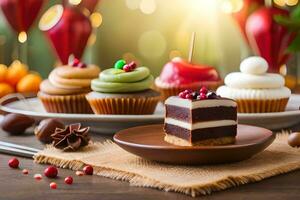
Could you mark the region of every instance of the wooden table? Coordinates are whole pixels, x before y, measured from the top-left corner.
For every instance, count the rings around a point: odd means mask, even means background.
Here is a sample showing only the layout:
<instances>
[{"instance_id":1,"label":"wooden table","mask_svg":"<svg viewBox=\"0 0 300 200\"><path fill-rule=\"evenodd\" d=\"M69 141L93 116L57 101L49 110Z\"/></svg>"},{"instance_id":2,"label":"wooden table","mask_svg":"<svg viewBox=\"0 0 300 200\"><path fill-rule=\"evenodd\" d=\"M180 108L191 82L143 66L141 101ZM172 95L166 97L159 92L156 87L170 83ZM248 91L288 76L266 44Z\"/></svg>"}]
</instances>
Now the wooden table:
<instances>
[{"instance_id":1,"label":"wooden table","mask_svg":"<svg viewBox=\"0 0 300 200\"><path fill-rule=\"evenodd\" d=\"M53 180L44 177L41 181L37 181L33 178L33 174L38 173L42 174L46 166L33 163L32 159L19 158L21 168L25 168L29 170L29 175L23 175L22 170L10 169L6 162L13 156L0 154L0 200L48 200L78 200L82 199L89 200L108 199L112 200L125 199L157 199L170 200L193 199L185 195L170 192L170 193L165 192L154 189L136 187L132 187L127 183L97 176L87 176L77 177L73 171L64 169L59 169L59 178L54 180L58 185L58 189L52 191L49 187L49 183ZM274 200L279 199L300 199L300 171L294 172L264 180L258 183L250 184L215 193L209 196L201 197L203 199L227 199L231 200L242 199L270 199ZM37 141L33 135L13 136L9 136L0 130L0 140L21 144L42 149L43 145ZM73 185L68 185L64 184L64 177L71 175L74 179ZM101 137L93 134L93 140L101 140L109 138L107 137Z\"/></svg>"}]
</instances>

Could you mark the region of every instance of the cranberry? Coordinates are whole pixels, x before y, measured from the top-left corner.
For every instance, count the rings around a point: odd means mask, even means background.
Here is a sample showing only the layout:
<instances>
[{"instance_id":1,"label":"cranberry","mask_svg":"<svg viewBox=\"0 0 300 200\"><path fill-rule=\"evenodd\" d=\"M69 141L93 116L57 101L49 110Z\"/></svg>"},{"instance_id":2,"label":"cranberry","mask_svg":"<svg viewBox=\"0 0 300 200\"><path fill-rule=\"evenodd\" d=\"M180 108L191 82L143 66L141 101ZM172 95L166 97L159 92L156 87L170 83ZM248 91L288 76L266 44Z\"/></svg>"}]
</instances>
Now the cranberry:
<instances>
[{"instance_id":1,"label":"cranberry","mask_svg":"<svg viewBox=\"0 0 300 200\"><path fill-rule=\"evenodd\" d=\"M82 68L86 68L88 66L84 63L80 62L77 66L77 67Z\"/></svg>"},{"instance_id":2,"label":"cranberry","mask_svg":"<svg viewBox=\"0 0 300 200\"><path fill-rule=\"evenodd\" d=\"M186 93L182 92L180 92L179 95L179 97L185 99Z\"/></svg>"},{"instance_id":3,"label":"cranberry","mask_svg":"<svg viewBox=\"0 0 300 200\"><path fill-rule=\"evenodd\" d=\"M189 100L193 99L192 93L191 95L190 93L185 95L185 99L191 99Z\"/></svg>"},{"instance_id":4,"label":"cranberry","mask_svg":"<svg viewBox=\"0 0 300 200\"><path fill-rule=\"evenodd\" d=\"M188 89L187 89L183 91L186 95L187 94L192 93L192 91Z\"/></svg>"},{"instance_id":5,"label":"cranberry","mask_svg":"<svg viewBox=\"0 0 300 200\"><path fill-rule=\"evenodd\" d=\"M80 61L79 59L75 58L73 61L72 66L75 67L79 65Z\"/></svg>"},{"instance_id":6,"label":"cranberry","mask_svg":"<svg viewBox=\"0 0 300 200\"><path fill-rule=\"evenodd\" d=\"M89 165L87 165L83 168L83 172L87 175L93 175L93 167Z\"/></svg>"},{"instance_id":7,"label":"cranberry","mask_svg":"<svg viewBox=\"0 0 300 200\"><path fill-rule=\"evenodd\" d=\"M22 173L26 175L30 172L26 169L23 169L22 172Z\"/></svg>"},{"instance_id":8,"label":"cranberry","mask_svg":"<svg viewBox=\"0 0 300 200\"><path fill-rule=\"evenodd\" d=\"M58 172L57 168L53 166L51 166L47 167L44 171L44 175L49 178L56 178L58 173Z\"/></svg>"},{"instance_id":9,"label":"cranberry","mask_svg":"<svg viewBox=\"0 0 300 200\"><path fill-rule=\"evenodd\" d=\"M128 66L130 66L130 67L133 71L137 66L137 64L133 61L129 63Z\"/></svg>"},{"instance_id":10,"label":"cranberry","mask_svg":"<svg viewBox=\"0 0 300 200\"><path fill-rule=\"evenodd\" d=\"M49 186L50 186L51 189L57 189L57 184L55 182L51 182Z\"/></svg>"},{"instance_id":11,"label":"cranberry","mask_svg":"<svg viewBox=\"0 0 300 200\"><path fill-rule=\"evenodd\" d=\"M73 178L70 176L69 176L65 178L64 181L65 183L71 185L73 182Z\"/></svg>"},{"instance_id":12,"label":"cranberry","mask_svg":"<svg viewBox=\"0 0 300 200\"><path fill-rule=\"evenodd\" d=\"M34 177L36 180L41 180L42 179L42 175L40 174L35 174Z\"/></svg>"},{"instance_id":13,"label":"cranberry","mask_svg":"<svg viewBox=\"0 0 300 200\"><path fill-rule=\"evenodd\" d=\"M207 94L208 91L206 87L202 86L204 87L200 87L202 88L198 91L201 93Z\"/></svg>"},{"instance_id":14,"label":"cranberry","mask_svg":"<svg viewBox=\"0 0 300 200\"><path fill-rule=\"evenodd\" d=\"M127 63L123 68L124 71L127 72L131 72L133 70Z\"/></svg>"},{"instance_id":15,"label":"cranberry","mask_svg":"<svg viewBox=\"0 0 300 200\"><path fill-rule=\"evenodd\" d=\"M207 99L207 98L206 94L202 93L200 93L200 99L203 100Z\"/></svg>"},{"instance_id":16,"label":"cranberry","mask_svg":"<svg viewBox=\"0 0 300 200\"><path fill-rule=\"evenodd\" d=\"M15 158L11 158L8 162L9 167L14 168L18 168L19 167L19 163L18 159L14 157Z\"/></svg>"}]
</instances>

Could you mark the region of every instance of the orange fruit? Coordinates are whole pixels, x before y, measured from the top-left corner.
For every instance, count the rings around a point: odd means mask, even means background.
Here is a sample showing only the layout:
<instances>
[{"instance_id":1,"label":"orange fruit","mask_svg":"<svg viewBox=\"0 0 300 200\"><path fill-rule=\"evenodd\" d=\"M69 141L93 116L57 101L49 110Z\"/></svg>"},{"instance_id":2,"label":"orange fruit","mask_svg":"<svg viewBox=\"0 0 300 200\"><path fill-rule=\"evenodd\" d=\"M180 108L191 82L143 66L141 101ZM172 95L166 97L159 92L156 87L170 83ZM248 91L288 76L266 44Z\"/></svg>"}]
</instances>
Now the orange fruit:
<instances>
[{"instance_id":1,"label":"orange fruit","mask_svg":"<svg viewBox=\"0 0 300 200\"><path fill-rule=\"evenodd\" d=\"M6 65L2 64L0 64L0 82L4 82L6 80L7 72L8 70Z\"/></svg>"},{"instance_id":2,"label":"orange fruit","mask_svg":"<svg viewBox=\"0 0 300 200\"><path fill-rule=\"evenodd\" d=\"M42 81L42 79L40 75L38 74L32 73L25 76L18 82L16 87L17 91L17 92L24 93L37 93L39 90L39 86Z\"/></svg>"},{"instance_id":3,"label":"orange fruit","mask_svg":"<svg viewBox=\"0 0 300 200\"><path fill-rule=\"evenodd\" d=\"M6 78L6 82L15 87L18 82L25 76L28 74L28 69L27 65L24 64L17 60L15 60L10 66L8 69Z\"/></svg>"},{"instance_id":4,"label":"orange fruit","mask_svg":"<svg viewBox=\"0 0 300 200\"><path fill-rule=\"evenodd\" d=\"M2 97L6 95L14 92L14 88L10 85L6 83L0 83L0 97Z\"/></svg>"}]
</instances>

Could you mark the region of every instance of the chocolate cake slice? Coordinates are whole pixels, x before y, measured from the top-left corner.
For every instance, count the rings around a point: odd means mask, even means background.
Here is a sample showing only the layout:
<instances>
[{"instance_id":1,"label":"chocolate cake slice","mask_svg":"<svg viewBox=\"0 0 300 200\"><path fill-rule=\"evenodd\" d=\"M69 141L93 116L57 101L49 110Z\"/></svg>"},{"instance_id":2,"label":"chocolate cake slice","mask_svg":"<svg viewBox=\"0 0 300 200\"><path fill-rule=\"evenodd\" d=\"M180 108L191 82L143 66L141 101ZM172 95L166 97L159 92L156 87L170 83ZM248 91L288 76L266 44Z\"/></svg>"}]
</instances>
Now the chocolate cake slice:
<instances>
[{"instance_id":1,"label":"chocolate cake slice","mask_svg":"<svg viewBox=\"0 0 300 200\"><path fill-rule=\"evenodd\" d=\"M166 134L165 141L177 145L183 146L206 145L220 145L234 143L237 132L237 103L233 100L221 97L212 92L201 93L197 94L185 91L185 93L178 96L169 97L165 102L166 113L165 118L164 129Z\"/></svg>"}]
</instances>

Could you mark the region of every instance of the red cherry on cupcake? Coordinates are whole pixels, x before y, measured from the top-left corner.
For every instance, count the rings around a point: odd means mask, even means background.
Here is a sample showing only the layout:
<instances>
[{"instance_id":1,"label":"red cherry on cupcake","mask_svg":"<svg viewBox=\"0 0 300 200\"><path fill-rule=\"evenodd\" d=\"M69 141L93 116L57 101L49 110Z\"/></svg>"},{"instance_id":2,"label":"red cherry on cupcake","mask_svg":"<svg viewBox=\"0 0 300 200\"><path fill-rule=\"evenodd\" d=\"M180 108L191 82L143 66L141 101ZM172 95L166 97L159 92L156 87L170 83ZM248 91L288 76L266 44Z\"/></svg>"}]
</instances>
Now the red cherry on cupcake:
<instances>
[{"instance_id":1,"label":"red cherry on cupcake","mask_svg":"<svg viewBox=\"0 0 300 200\"><path fill-rule=\"evenodd\" d=\"M44 171L44 175L49 178L56 178L58 173L58 172L57 168L53 166L51 166L47 167Z\"/></svg>"},{"instance_id":2,"label":"red cherry on cupcake","mask_svg":"<svg viewBox=\"0 0 300 200\"><path fill-rule=\"evenodd\" d=\"M80 62L80 60L76 58L74 58L72 65L74 67L78 66L78 65Z\"/></svg>"},{"instance_id":3,"label":"red cherry on cupcake","mask_svg":"<svg viewBox=\"0 0 300 200\"><path fill-rule=\"evenodd\" d=\"M77 66L77 67L82 68L86 68L88 66L84 63L80 62Z\"/></svg>"},{"instance_id":4,"label":"red cherry on cupcake","mask_svg":"<svg viewBox=\"0 0 300 200\"><path fill-rule=\"evenodd\" d=\"M19 166L19 162L17 158L13 158L9 160L8 163L9 167L14 168L18 168Z\"/></svg>"},{"instance_id":5,"label":"red cherry on cupcake","mask_svg":"<svg viewBox=\"0 0 300 200\"><path fill-rule=\"evenodd\" d=\"M137 67L136 63L133 61L129 63L128 66L133 70Z\"/></svg>"},{"instance_id":6,"label":"red cherry on cupcake","mask_svg":"<svg viewBox=\"0 0 300 200\"><path fill-rule=\"evenodd\" d=\"M123 68L124 71L127 72L131 72L132 70L132 69L127 63Z\"/></svg>"}]
</instances>

